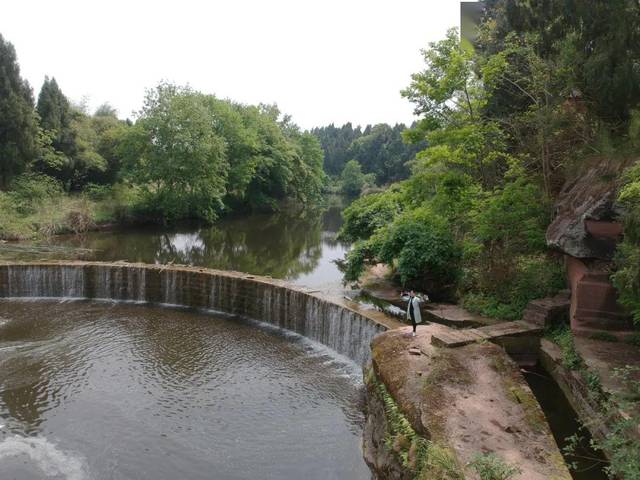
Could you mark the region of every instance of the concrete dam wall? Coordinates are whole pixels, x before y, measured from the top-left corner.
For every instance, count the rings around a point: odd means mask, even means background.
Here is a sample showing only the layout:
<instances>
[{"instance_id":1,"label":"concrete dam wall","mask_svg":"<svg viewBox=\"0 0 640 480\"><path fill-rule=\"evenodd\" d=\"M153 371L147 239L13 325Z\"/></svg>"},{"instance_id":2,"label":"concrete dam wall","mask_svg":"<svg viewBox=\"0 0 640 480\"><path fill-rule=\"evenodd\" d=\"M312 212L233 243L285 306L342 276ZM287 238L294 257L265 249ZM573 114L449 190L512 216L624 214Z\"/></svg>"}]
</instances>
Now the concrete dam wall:
<instances>
[{"instance_id":1,"label":"concrete dam wall","mask_svg":"<svg viewBox=\"0 0 640 480\"><path fill-rule=\"evenodd\" d=\"M386 330L385 326L347 307L302 287L294 286L280 280L234 272L191 267L124 263L74 262L8 262L0 264L0 297L61 298L77 298L124 301L181 306L215 311L264 322L293 331L315 341L319 342L362 365L370 361L370 342L376 334Z\"/></svg>"}]
</instances>

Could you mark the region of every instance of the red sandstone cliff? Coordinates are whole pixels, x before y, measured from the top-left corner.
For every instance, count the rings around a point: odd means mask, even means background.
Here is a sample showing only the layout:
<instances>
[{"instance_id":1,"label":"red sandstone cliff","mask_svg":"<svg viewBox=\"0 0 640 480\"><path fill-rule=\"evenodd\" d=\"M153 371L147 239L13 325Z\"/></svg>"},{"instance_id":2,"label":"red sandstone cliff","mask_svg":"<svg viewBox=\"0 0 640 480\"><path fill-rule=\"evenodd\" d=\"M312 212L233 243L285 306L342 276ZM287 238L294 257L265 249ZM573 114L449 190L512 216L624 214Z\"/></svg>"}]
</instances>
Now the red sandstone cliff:
<instances>
[{"instance_id":1,"label":"red sandstone cliff","mask_svg":"<svg viewBox=\"0 0 640 480\"><path fill-rule=\"evenodd\" d=\"M627 317L617 302L616 292L609 279L611 264L617 243L621 238L623 231L620 219L622 212L620 207L616 204L617 184L616 180L624 165L601 162L584 173L566 182L558 197L555 207L555 216L546 233L547 244L552 248L564 254L568 284L571 289L571 326L575 333L588 334L600 330L623 331L630 327Z\"/></svg>"}]
</instances>

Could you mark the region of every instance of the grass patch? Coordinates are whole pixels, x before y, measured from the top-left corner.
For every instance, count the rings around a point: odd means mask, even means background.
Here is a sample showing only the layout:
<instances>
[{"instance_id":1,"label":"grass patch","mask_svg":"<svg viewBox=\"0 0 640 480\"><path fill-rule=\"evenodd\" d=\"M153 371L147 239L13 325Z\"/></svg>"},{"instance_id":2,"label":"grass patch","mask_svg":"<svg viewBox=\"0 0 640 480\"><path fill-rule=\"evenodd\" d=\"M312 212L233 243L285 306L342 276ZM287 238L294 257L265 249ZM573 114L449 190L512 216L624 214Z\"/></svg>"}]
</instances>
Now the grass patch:
<instances>
[{"instance_id":1,"label":"grass patch","mask_svg":"<svg viewBox=\"0 0 640 480\"><path fill-rule=\"evenodd\" d=\"M99 224L131 221L136 219L142 205L138 192L129 187L118 185L101 190L98 195L94 189L84 193L69 194L43 180L44 175L30 176L18 182L15 190L8 192L0 192L0 240L25 240L46 238L52 235L67 233L82 233ZM49 186L45 189L42 185Z\"/></svg>"},{"instance_id":2,"label":"grass patch","mask_svg":"<svg viewBox=\"0 0 640 480\"><path fill-rule=\"evenodd\" d=\"M521 473L521 470L517 467L506 464L500 457L493 453L488 453L484 454L479 454L475 455L470 464L471 468L478 473L480 480L508 480Z\"/></svg>"}]
</instances>

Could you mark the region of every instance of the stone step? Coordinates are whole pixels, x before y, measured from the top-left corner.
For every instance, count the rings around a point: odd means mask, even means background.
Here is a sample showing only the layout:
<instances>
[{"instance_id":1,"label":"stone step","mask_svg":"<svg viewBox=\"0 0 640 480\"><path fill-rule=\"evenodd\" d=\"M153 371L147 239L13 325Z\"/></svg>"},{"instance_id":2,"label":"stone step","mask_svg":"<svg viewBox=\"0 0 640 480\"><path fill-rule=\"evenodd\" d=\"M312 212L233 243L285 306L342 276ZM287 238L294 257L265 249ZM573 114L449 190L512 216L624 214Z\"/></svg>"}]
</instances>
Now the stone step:
<instances>
[{"instance_id":1,"label":"stone step","mask_svg":"<svg viewBox=\"0 0 640 480\"><path fill-rule=\"evenodd\" d=\"M554 297L543 298L531 301L527 306L523 314L523 320L541 326L546 326L563 322L568 319L570 307L570 299L568 293L563 291Z\"/></svg>"},{"instance_id":2,"label":"stone step","mask_svg":"<svg viewBox=\"0 0 640 480\"><path fill-rule=\"evenodd\" d=\"M453 348L463 346L475 342L483 340L493 341L505 337L532 336L541 336L543 330L541 326L522 321L512 321L478 328L463 330L452 330L433 334L431 338L431 342L434 346L446 348Z\"/></svg>"}]
</instances>

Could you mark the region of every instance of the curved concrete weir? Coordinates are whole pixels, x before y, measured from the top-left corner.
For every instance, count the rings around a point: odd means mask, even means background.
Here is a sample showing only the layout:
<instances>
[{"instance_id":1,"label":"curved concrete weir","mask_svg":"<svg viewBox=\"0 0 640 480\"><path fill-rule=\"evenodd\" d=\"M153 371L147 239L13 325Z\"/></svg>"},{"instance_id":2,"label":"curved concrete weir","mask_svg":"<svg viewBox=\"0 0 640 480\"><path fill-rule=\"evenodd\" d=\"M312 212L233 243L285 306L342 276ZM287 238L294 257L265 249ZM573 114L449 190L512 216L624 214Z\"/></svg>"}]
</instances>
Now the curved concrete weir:
<instances>
[{"instance_id":1,"label":"curved concrete weir","mask_svg":"<svg viewBox=\"0 0 640 480\"><path fill-rule=\"evenodd\" d=\"M384 325L348 307L301 287L291 285L284 281L234 272L182 266L72 261L68 262L7 262L0 264L0 297L79 298L143 302L207 309L264 322L287 329L319 342L362 365L370 360L370 343L375 335L387 329Z\"/></svg>"}]
</instances>

